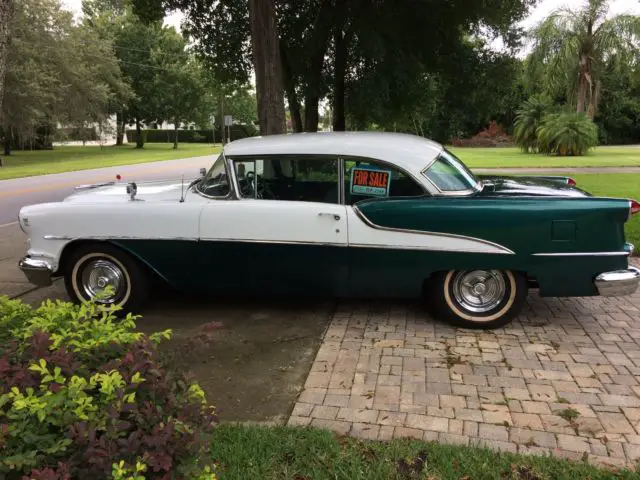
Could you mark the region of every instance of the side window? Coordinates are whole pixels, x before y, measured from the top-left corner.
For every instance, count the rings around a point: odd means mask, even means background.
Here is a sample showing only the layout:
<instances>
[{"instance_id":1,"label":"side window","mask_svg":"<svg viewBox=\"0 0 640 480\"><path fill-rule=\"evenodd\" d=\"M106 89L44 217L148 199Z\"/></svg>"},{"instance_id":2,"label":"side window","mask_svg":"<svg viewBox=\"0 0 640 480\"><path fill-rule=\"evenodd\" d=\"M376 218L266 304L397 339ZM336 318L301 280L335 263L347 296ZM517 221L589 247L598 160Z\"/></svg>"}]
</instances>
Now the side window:
<instances>
[{"instance_id":1,"label":"side window","mask_svg":"<svg viewBox=\"0 0 640 480\"><path fill-rule=\"evenodd\" d=\"M410 176L393 166L373 160L345 158L344 166L345 170L345 196L346 204L351 205L366 198L421 196L426 194L425 189Z\"/></svg>"},{"instance_id":2,"label":"side window","mask_svg":"<svg viewBox=\"0 0 640 480\"><path fill-rule=\"evenodd\" d=\"M339 163L337 158L326 156L312 156L303 155L299 156L253 157L252 158L238 157L233 159L239 184L240 193L245 198L331 203L339 203Z\"/></svg>"}]
</instances>

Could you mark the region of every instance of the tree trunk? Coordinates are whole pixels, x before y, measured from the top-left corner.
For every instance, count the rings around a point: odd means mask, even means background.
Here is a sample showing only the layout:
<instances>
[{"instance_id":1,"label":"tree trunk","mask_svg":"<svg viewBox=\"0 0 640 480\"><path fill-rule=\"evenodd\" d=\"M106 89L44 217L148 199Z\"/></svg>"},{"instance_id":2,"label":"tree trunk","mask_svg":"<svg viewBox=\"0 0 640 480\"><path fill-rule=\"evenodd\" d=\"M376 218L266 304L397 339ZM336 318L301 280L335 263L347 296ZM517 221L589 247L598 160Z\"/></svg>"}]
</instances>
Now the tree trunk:
<instances>
[{"instance_id":1,"label":"tree trunk","mask_svg":"<svg viewBox=\"0 0 640 480\"><path fill-rule=\"evenodd\" d=\"M136 116L135 122L136 126L136 148L143 148L144 146L144 141L142 137L142 131L140 118Z\"/></svg>"},{"instance_id":2,"label":"tree trunk","mask_svg":"<svg viewBox=\"0 0 640 480\"><path fill-rule=\"evenodd\" d=\"M2 113L2 102L4 95L4 88L6 72L6 64L9 41L9 25L13 1L11 0L0 0L0 117Z\"/></svg>"},{"instance_id":3,"label":"tree trunk","mask_svg":"<svg viewBox=\"0 0 640 480\"><path fill-rule=\"evenodd\" d=\"M125 125L124 117L122 113L116 113L116 146L122 146L123 144Z\"/></svg>"},{"instance_id":4,"label":"tree trunk","mask_svg":"<svg viewBox=\"0 0 640 480\"><path fill-rule=\"evenodd\" d=\"M293 133L303 132L303 126L299 100L297 94L295 87L295 83L292 75L291 68L287 54L287 48L282 38L280 41L280 50L282 66L282 75L290 113L291 117Z\"/></svg>"},{"instance_id":5,"label":"tree trunk","mask_svg":"<svg viewBox=\"0 0 640 480\"><path fill-rule=\"evenodd\" d=\"M577 98L576 109L577 113L581 113L585 112L586 102L587 104L587 98L588 84L587 80L588 68L588 62L586 56L582 55L579 62L579 81L578 85Z\"/></svg>"},{"instance_id":6,"label":"tree trunk","mask_svg":"<svg viewBox=\"0 0 640 480\"><path fill-rule=\"evenodd\" d=\"M256 81L256 94L261 135L281 134L286 132L286 127L282 75L282 70L274 0L249 0L249 13L254 66Z\"/></svg>"},{"instance_id":7,"label":"tree trunk","mask_svg":"<svg viewBox=\"0 0 640 480\"><path fill-rule=\"evenodd\" d=\"M322 4L313 25L311 44L313 49L308 62L308 66L305 76L307 80L307 84L305 94L305 132L316 132L318 128L319 114L318 110L320 97L325 93L321 91L322 81L322 74L330 36L334 6L332 1L325 0Z\"/></svg>"},{"instance_id":8,"label":"tree trunk","mask_svg":"<svg viewBox=\"0 0 640 480\"><path fill-rule=\"evenodd\" d=\"M12 133L12 129L9 127L5 128L4 145L3 143L4 151L4 155L6 156L10 156L11 154L11 149L12 137L13 137Z\"/></svg>"},{"instance_id":9,"label":"tree trunk","mask_svg":"<svg viewBox=\"0 0 640 480\"><path fill-rule=\"evenodd\" d=\"M345 82L347 55L345 38L340 28L334 33L335 56L333 99L333 131L344 131L346 128L345 113Z\"/></svg>"},{"instance_id":10,"label":"tree trunk","mask_svg":"<svg viewBox=\"0 0 640 480\"><path fill-rule=\"evenodd\" d=\"M178 147L178 137L179 123L177 119L176 119L174 123L174 140L173 149L177 149Z\"/></svg>"},{"instance_id":11,"label":"tree trunk","mask_svg":"<svg viewBox=\"0 0 640 480\"><path fill-rule=\"evenodd\" d=\"M219 113L220 135L221 142L224 146L225 141L225 137L224 114L224 90L221 85L221 89L219 95L219 100L218 98L219 103L218 107ZM213 142L215 143L215 134Z\"/></svg>"}]
</instances>

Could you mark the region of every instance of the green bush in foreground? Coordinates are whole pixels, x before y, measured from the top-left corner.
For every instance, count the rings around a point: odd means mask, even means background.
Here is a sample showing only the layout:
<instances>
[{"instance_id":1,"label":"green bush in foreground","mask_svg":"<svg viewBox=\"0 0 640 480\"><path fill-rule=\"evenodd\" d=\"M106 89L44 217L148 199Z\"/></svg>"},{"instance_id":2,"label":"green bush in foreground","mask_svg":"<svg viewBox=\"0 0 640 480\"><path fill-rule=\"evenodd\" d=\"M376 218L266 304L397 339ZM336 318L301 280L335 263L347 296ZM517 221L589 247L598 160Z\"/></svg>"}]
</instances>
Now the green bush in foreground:
<instances>
[{"instance_id":1,"label":"green bush in foreground","mask_svg":"<svg viewBox=\"0 0 640 480\"><path fill-rule=\"evenodd\" d=\"M187 478L201 480L216 478L209 466L199 463L210 449L211 435L217 420L213 407L207 405L203 391L183 374L164 363L156 348L162 340L171 336L169 330L148 337L135 330L135 317L129 315L120 321L94 304L75 305L48 301L36 309L0 296L0 478L46 480L105 478L123 480Z\"/></svg>"}]
</instances>

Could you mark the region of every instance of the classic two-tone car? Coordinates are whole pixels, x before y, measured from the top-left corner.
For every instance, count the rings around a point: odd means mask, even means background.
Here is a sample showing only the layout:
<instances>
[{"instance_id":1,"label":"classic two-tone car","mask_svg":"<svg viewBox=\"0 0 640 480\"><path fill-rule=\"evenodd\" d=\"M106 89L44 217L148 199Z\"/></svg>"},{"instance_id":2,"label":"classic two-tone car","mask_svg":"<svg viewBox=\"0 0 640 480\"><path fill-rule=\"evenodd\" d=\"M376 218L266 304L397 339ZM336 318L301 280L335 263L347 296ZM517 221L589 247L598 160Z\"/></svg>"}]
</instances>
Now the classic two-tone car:
<instances>
[{"instance_id":1,"label":"classic two-tone car","mask_svg":"<svg viewBox=\"0 0 640 480\"><path fill-rule=\"evenodd\" d=\"M640 280L640 271L627 265L633 246L625 242L623 225L640 207L635 200L595 197L577 188L569 177L477 177L444 146L422 138L402 134L349 132L288 135L250 138L229 143L207 172L190 182L121 183L88 186L60 202L23 207L19 215L20 226L30 238L30 248L19 265L32 283L47 286L55 276L63 277L69 294L76 302L98 297L101 302L137 312L148 295L150 280L156 277L183 291L219 294L316 295L343 297L423 297L437 315L460 326L489 328L503 325L518 313L530 288L537 288L541 296L627 295L634 292Z\"/></svg>"}]
</instances>

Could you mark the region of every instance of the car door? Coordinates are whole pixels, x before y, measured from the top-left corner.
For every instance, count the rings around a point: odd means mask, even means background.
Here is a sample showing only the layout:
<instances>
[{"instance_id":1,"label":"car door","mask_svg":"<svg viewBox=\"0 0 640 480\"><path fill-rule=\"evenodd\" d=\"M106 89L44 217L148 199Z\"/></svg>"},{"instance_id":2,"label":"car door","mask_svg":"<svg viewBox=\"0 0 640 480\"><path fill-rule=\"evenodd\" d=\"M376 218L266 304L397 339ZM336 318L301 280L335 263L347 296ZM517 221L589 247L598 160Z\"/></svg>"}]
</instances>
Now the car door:
<instances>
[{"instance_id":1,"label":"car door","mask_svg":"<svg viewBox=\"0 0 640 480\"><path fill-rule=\"evenodd\" d=\"M221 291L248 292L267 295L335 295L344 290L348 276L346 207L340 204L339 173L339 162L337 158L326 156L312 156L276 157L270 156L259 158L237 157L229 160L229 168L234 169L239 186L238 199L224 201L212 200L202 209L199 232L199 256L219 278L206 278L209 287Z\"/></svg>"},{"instance_id":2,"label":"car door","mask_svg":"<svg viewBox=\"0 0 640 480\"><path fill-rule=\"evenodd\" d=\"M425 239L424 235L378 228L374 225L357 210L358 202L370 199L382 199L416 197L426 195L425 189L409 175L392 165L372 159L344 157L344 201L346 205L349 229L349 274L348 291L351 296L398 296L419 294L415 289L414 273L426 259L420 249ZM390 206L390 210L393 215L403 214Z\"/></svg>"}]
</instances>

